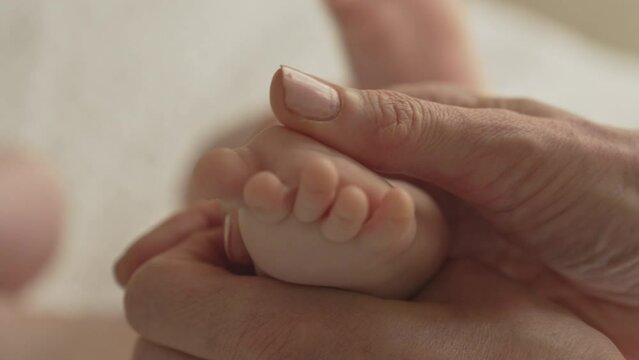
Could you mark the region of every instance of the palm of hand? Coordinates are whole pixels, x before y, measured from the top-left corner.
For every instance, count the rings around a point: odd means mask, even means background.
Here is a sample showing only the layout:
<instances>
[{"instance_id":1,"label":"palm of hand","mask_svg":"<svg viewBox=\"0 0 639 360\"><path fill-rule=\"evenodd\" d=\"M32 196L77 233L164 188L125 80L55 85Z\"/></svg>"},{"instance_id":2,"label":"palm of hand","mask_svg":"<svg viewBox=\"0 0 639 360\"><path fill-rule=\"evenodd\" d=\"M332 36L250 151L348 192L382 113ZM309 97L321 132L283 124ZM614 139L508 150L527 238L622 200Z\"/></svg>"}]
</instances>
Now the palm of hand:
<instances>
[{"instance_id":1,"label":"palm of hand","mask_svg":"<svg viewBox=\"0 0 639 360\"><path fill-rule=\"evenodd\" d=\"M636 343L637 324L639 324L639 308L616 304L602 297L595 296L578 283L569 281L543 264L534 252L521 247L513 235L506 235L488 221L476 210L461 202L456 202L451 227L452 231L453 257L472 258L501 272L542 297L566 308L577 315L583 320L609 336L628 357L639 356L639 347Z\"/></svg>"}]
</instances>

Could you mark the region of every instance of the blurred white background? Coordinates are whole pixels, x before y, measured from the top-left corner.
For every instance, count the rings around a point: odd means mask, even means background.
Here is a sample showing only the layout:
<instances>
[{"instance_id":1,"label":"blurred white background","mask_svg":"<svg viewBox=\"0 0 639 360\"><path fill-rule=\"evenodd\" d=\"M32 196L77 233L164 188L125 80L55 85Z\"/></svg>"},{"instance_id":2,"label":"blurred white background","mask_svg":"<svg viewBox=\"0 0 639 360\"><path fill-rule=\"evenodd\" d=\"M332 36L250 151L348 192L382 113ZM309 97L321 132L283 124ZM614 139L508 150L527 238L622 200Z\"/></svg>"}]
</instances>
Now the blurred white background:
<instances>
[{"instance_id":1,"label":"blurred white background","mask_svg":"<svg viewBox=\"0 0 639 360\"><path fill-rule=\"evenodd\" d=\"M267 110L269 78L280 64L288 64L335 81L349 81L336 33L319 0L245 0L241 1L93 0L0 0L0 145L32 149L43 155L61 174L68 196L68 223L65 242L53 264L28 295L32 308L66 313L119 312L121 293L110 276L112 262L133 238L171 212L178 205L183 181L195 156L210 137L251 116ZM639 128L639 59L590 40L565 23L559 23L505 1L468 0L471 31L477 43L491 91L505 95L535 97L608 124Z\"/></svg>"}]
</instances>

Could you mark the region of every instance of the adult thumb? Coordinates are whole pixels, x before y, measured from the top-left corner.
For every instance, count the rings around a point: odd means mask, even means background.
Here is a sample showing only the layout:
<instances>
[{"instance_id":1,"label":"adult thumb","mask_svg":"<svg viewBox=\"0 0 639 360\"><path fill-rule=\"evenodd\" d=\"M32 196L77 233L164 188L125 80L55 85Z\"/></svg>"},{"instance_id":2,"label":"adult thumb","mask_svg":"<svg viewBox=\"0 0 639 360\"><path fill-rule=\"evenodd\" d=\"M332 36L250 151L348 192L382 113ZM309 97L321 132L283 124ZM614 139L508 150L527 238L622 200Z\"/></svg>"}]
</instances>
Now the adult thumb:
<instances>
[{"instance_id":1,"label":"adult thumb","mask_svg":"<svg viewBox=\"0 0 639 360\"><path fill-rule=\"evenodd\" d=\"M482 191L510 169L523 162L534 164L533 155L538 155L539 149L548 150L547 144L541 144L536 136L529 131L530 116L502 109L466 108L427 101L389 90L356 90L335 85L288 67L282 67L274 76L271 87L271 104L277 118L286 126L312 137L321 142L356 159L365 165L381 173L402 175L434 184L472 202L486 203L492 195ZM500 183L501 188L510 188L508 184ZM515 187L517 175L512 180Z\"/></svg>"}]
</instances>

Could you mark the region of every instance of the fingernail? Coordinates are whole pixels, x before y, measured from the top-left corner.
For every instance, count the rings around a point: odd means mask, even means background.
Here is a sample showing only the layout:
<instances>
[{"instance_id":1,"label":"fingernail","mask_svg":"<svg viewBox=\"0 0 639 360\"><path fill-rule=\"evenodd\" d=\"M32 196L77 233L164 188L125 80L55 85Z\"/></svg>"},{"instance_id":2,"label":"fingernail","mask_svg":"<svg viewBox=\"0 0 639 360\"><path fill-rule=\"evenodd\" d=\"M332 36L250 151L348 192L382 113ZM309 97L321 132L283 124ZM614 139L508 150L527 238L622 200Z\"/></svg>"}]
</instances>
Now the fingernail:
<instances>
[{"instance_id":1,"label":"fingernail","mask_svg":"<svg viewBox=\"0 0 639 360\"><path fill-rule=\"evenodd\" d=\"M340 111L341 105L339 94L333 87L297 70L286 66L281 67L283 77L284 95L284 100L288 109L305 118L320 121L324 121L334 119Z\"/></svg>"}]
</instances>

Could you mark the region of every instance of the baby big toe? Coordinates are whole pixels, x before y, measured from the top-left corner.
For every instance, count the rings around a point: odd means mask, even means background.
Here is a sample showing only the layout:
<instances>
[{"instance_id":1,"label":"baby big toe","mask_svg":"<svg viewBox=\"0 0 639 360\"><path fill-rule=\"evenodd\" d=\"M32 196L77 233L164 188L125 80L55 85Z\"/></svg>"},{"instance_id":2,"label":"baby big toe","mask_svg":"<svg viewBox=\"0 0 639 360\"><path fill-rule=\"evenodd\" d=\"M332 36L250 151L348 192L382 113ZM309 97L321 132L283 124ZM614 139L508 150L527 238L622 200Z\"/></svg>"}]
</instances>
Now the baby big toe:
<instances>
[{"instance_id":1,"label":"baby big toe","mask_svg":"<svg viewBox=\"0 0 639 360\"><path fill-rule=\"evenodd\" d=\"M193 177L197 187L203 189L203 193L207 194L211 198L222 200L228 206L233 206L237 207L241 206L243 186L251 175L251 171L246 160L248 154L242 153L242 149L236 150L225 148L211 150L201 161L206 162L206 166L196 166L197 172Z\"/></svg>"}]
</instances>

